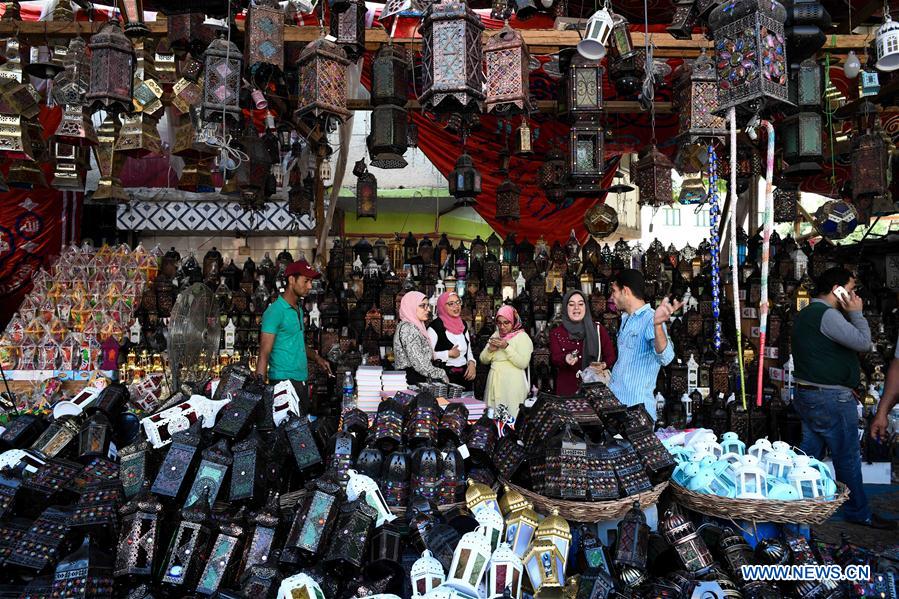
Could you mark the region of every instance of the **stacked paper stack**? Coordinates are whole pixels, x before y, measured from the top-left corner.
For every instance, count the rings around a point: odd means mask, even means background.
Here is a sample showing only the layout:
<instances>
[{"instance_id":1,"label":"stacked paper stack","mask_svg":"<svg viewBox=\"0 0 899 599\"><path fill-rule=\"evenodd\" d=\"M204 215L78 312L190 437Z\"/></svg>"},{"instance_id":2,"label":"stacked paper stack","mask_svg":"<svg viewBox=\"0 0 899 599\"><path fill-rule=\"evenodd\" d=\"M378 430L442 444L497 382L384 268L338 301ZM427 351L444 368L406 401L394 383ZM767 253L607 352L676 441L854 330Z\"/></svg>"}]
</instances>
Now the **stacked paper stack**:
<instances>
[{"instance_id":1,"label":"stacked paper stack","mask_svg":"<svg viewBox=\"0 0 899 599\"><path fill-rule=\"evenodd\" d=\"M383 386L383 390L389 397L393 397L396 392L408 389L408 385L406 379L406 372L402 370L397 371L384 371L382 375Z\"/></svg>"},{"instance_id":2,"label":"stacked paper stack","mask_svg":"<svg viewBox=\"0 0 899 599\"><path fill-rule=\"evenodd\" d=\"M472 422L477 420L485 413L485 403L478 399L476 399L472 393L464 393L461 397L451 400L456 403L460 402L465 404L469 412L469 421Z\"/></svg>"},{"instance_id":3,"label":"stacked paper stack","mask_svg":"<svg viewBox=\"0 0 899 599\"><path fill-rule=\"evenodd\" d=\"M360 365L356 372L357 398L357 407L367 413L376 413L381 399L383 367L370 365Z\"/></svg>"}]
</instances>

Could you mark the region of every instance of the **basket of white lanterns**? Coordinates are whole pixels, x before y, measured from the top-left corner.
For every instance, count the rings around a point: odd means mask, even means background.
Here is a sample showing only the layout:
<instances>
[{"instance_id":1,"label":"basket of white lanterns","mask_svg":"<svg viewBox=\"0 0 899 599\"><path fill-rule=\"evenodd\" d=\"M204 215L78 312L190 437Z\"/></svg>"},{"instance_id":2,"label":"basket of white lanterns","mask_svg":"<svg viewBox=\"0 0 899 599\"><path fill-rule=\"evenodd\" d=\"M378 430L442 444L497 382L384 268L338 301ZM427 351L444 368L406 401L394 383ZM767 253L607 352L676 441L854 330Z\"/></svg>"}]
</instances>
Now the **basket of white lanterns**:
<instances>
[{"instance_id":1,"label":"basket of white lanterns","mask_svg":"<svg viewBox=\"0 0 899 599\"><path fill-rule=\"evenodd\" d=\"M715 517L758 522L820 524L828 519L848 498L849 492L846 486L834 479L828 466L782 441L771 442L766 438L760 439L748 448L734 432L725 432L720 441L712 431L698 430L687 435L683 434L668 439L664 442L677 461L670 487L677 502L694 511Z\"/></svg>"}]
</instances>

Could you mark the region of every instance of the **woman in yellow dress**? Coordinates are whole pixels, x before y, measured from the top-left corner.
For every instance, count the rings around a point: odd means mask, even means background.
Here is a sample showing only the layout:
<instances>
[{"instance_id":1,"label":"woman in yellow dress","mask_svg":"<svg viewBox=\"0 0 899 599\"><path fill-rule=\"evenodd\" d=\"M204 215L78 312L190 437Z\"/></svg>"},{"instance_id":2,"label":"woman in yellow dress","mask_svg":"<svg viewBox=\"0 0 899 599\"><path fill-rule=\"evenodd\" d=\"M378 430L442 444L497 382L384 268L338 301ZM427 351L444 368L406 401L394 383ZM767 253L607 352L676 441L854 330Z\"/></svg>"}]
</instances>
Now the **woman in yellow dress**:
<instances>
[{"instance_id":1,"label":"woman in yellow dress","mask_svg":"<svg viewBox=\"0 0 899 599\"><path fill-rule=\"evenodd\" d=\"M491 366L486 383L485 400L487 406L495 409L504 404L513 416L517 414L521 405L527 397L529 384L526 374L533 349L533 343L525 331L516 310L512 306L506 305L498 310L495 321L498 329L490 338L487 345L480 355L480 361Z\"/></svg>"}]
</instances>

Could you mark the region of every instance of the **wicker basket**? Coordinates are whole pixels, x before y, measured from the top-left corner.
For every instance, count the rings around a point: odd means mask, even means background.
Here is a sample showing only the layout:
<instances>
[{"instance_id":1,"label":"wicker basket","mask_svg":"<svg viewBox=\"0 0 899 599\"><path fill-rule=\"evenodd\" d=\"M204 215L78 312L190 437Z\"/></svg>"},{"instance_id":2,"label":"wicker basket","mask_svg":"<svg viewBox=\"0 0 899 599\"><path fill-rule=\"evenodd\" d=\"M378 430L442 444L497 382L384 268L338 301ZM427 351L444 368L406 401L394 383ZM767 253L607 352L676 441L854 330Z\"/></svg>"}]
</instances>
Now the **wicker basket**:
<instances>
[{"instance_id":1,"label":"wicker basket","mask_svg":"<svg viewBox=\"0 0 899 599\"><path fill-rule=\"evenodd\" d=\"M837 481L837 496L832 499L805 499L789 501L723 498L719 496L695 492L671 482L672 494L677 502L688 509L710 516L735 520L761 522L811 524L821 524L830 518L833 514L849 497L849 489L842 483Z\"/></svg>"},{"instance_id":2,"label":"wicker basket","mask_svg":"<svg viewBox=\"0 0 899 599\"><path fill-rule=\"evenodd\" d=\"M656 503L659 497L668 485L668 481L659 484L647 491L636 495L610 501L574 501L548 498L504 480L503 484L520 493L533 504L536 510L547 515L554 508L558 509L560 515L565 519L578 522L597 522L621 519L635 502L639 501L641 507L647 507Z\"/></svg>"},{"instance_id":3,"label":"wicker basket","mask_svg":"<svg viewBox=\"0 0 899 599\"><path fill-rule=\"evenodd\" d=\"M307 496L307 490L299 490L281 495L279 502L282 510L291 510ZM446 504L437 506L441 512L447 512L457 507L466 505L463 501L458 503ZM390 509L393 514L399 517L405 516L406 511L406 507L391 507Z\"/></svg>"}]
</instances>

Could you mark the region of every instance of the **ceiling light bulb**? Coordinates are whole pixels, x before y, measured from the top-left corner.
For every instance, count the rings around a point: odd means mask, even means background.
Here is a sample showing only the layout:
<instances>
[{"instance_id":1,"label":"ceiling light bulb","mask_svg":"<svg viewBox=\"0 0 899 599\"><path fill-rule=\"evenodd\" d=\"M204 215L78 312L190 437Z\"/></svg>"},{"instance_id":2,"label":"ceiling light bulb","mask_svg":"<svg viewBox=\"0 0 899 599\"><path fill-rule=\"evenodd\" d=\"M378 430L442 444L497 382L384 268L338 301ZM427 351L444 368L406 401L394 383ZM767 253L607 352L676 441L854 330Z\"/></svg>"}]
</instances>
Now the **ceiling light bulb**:
<instances>
[{"instance_id":1,"label":"ceiling light bulb","mask_svg":"<svg viewBox=\"0 0 899 599\"><path fill-rule=\"evenodd\" d=\"M850 50L849 54L848 54L843 66L844 74L848 79L855 79L859 75L861 68L861 64L857 56L853 50Z\"/></svg>"}]
</instances>

